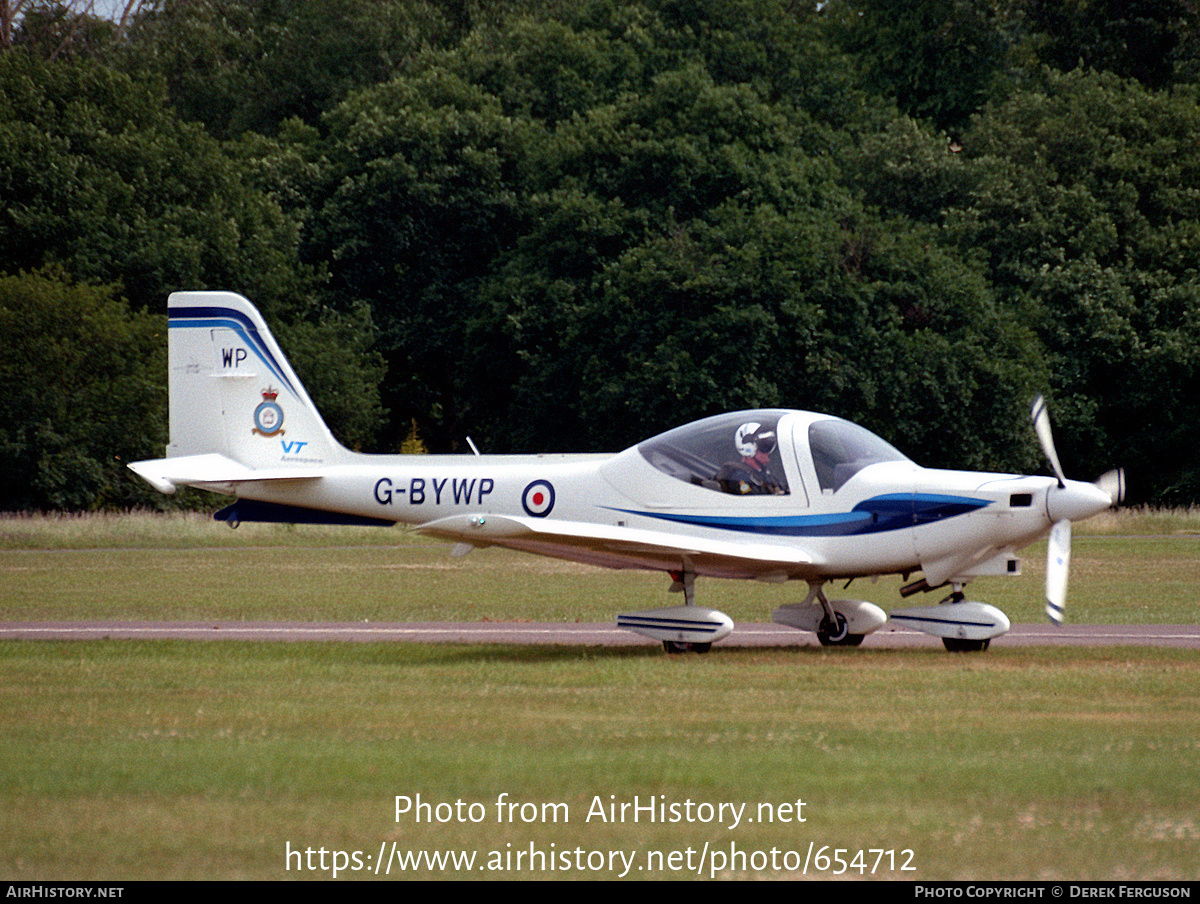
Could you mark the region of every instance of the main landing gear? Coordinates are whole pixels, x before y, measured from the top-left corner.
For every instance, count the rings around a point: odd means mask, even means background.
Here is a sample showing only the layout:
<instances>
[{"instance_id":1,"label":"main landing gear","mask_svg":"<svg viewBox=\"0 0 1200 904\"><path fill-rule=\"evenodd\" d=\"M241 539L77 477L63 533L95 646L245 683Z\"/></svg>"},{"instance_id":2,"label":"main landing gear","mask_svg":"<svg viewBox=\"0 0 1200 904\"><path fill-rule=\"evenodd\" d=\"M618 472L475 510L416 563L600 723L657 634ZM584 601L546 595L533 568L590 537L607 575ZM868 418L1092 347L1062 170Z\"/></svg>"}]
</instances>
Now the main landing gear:
<instances>
[{"instance_id":1,"label":"main landing gear","mask_svg":"<svg viewBox=\"0 0 1200 904\"><path fill-rule=\"evenodd\" d=\"M665 651L669 654L679 654L691 652L696 653L706 653L710 651L711 647L711 642L706 642L694 643L664 640L663 644Z\"/></svg>"},{"instance_id":2,"label":"main landing gear","mask_svg":"<svg viewBox=\"0 0 1200 904\"><path fill-rule=\"evenodd\" d=\"M887 614L877 606L867 601L855 600L829 600L824 593L820 582L812 582L809 586L809 594L802 603L782 605L773 614L773 622L815 633L823 646L835 646L854 647L862 643L866 635L879 628L887 621Z\"/></svg>"},{"instance_id":3,"label":"main landing gear","mask_svg":"<svg viewBox=\"0 0 1200 904\"><path fill-rule=\"evenodd\" d=\"M685 597L685 607L694 607L694 595L695 573L691 571L675 571L670 573L673 582L671 588L671 592L683 592ZM701 654L709 652L712 645L710 641L693 642L663 639L664 650L669 654L679 654L691 652Z\"/></svg>"},{"instance_id":4,"label":"main landing gear","mask_svg":"<svg viewBox=\"0 0 1200 904\"><path fill-rule=\"evenodd\" d=\"M695 571L689 568L671 573L673 580L671 591L684 593L685 602L682 606L618 615L617 625L652 639L661 641L666 652L672 654L691 652L704 653L709 651L713 643L726 637L733 629L733 620L722 611L694 605Z\"/></svg>"},{"instance_id":5,"label":"main landing gear","mask_svg":"<svg viewBox=\"0 0 1200 904\"><path fill-rule=\"evenodd\" d=\"M845 616L840 613L834 612L832 618L827 615L822 620L816 632L819 642L824 646L859 646L865 638L866 634L855 634L850 632L848 622Z\"/></svg>"}]
</instances>

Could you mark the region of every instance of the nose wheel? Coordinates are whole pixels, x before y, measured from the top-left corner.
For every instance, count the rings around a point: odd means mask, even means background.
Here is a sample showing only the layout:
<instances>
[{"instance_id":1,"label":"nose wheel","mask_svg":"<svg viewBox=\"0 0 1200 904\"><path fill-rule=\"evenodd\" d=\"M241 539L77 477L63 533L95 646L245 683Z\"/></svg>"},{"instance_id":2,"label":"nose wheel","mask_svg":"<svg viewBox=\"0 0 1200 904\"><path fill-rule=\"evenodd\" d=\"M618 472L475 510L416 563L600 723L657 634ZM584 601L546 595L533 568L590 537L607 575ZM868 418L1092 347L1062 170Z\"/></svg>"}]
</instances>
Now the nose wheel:
<instances>
[{"instance_id":1,"label":"nose wheel","mask_svg":"<svg viewBox=\"0 0 1200 904\"><path fill-rule=\"evenodd\" d=\"M981 652L988 649L990 643L990 639L975 640L945 637L944 636L943 643L948 652Z\"/></svg>"}]
</instances>

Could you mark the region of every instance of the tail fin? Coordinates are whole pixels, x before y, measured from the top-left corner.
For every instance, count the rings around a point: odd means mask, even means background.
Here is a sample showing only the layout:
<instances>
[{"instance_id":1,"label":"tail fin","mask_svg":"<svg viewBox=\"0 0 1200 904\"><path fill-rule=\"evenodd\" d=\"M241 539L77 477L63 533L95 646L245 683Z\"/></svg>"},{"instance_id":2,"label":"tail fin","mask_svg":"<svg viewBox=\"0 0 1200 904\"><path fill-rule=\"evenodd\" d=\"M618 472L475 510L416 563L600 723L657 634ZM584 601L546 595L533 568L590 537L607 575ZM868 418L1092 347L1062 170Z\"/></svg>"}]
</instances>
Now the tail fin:
<instances>
[{"instance_id":1,"label":"tail fin","mask_svg":"<svg viewBox=\"0 0 1200 904\"><path fill-rule=\"evenodd\" d=\"M168 300L170 437L167 458L218 455L252 469L307 469L336 462L347 452L334 438L255 307L241 295L222 292L174 292Z\"/></svg>"}]
</instances>

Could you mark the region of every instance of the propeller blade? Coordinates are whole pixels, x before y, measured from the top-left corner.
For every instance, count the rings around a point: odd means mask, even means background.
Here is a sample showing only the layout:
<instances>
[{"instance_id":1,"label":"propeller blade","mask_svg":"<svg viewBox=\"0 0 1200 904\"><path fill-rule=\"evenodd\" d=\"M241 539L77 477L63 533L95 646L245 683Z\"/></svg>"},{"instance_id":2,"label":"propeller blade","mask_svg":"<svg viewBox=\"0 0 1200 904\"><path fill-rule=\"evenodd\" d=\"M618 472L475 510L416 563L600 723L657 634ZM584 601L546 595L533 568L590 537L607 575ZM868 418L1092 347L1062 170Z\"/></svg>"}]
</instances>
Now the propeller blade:
<instances>
[{"instance_id":1,"label":"propeller blade","mask_svg":"<svg viewBox=\"0 0 1200 904\"><path fill-rule=\"evenodd\" d=\"M1040 394L1033 403L1031 411L1031 416L1036 434L1046 457L1058 481L1060 488L1065 486L1065 477L1056 452L1049 418L1044 399Z\"/></svg>"},{"instance_id":2,"label":"propeller blade","mask_svg":"<svg viewBox=\"0 0 1200 904\"><path fill-rule=\"evenodd\" d=\"M1125 491L1125 477L1123 467L1108 471L1100 476L1095 482L1096 486L1109 495L1112 500L1112 507L1117 507L1124 501Z\"/></svg>"},{"instance_id":3,"label":"propeller blade","mask_svg":"<svg viewBox=\"0 0 1200 904\"><path fill-rule=\"evenodd\" d=\"M1055 523L1051 529L1048 542L1046 574L1046 614L1050 621L1056 624L1061 624L1064 617L1071 551L1071 520L1063 520Z\"/></svg>"}]
</instances>

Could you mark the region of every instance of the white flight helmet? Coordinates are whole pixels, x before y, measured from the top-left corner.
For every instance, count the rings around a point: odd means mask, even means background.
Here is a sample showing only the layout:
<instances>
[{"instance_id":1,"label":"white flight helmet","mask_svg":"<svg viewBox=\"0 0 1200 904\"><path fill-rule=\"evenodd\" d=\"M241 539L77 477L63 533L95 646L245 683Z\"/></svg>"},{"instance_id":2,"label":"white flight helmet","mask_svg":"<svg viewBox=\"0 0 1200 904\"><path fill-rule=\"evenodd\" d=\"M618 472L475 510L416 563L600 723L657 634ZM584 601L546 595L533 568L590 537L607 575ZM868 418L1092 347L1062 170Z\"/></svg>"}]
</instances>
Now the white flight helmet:
<instances>
[{"instance_id":1,"label":"white flight helmet","mask_svg":"<svg viewBox=\"0 0 1200 904\"><path fill-rule=\"evenodd\" d=\"M746 458L752 458L759 450L769 455L776 447L776 435L773 429L763 429L762 425L756 422L748 422L740 426L735 433L735 445L740 455Z\"/></svg>"}]
</instances>

